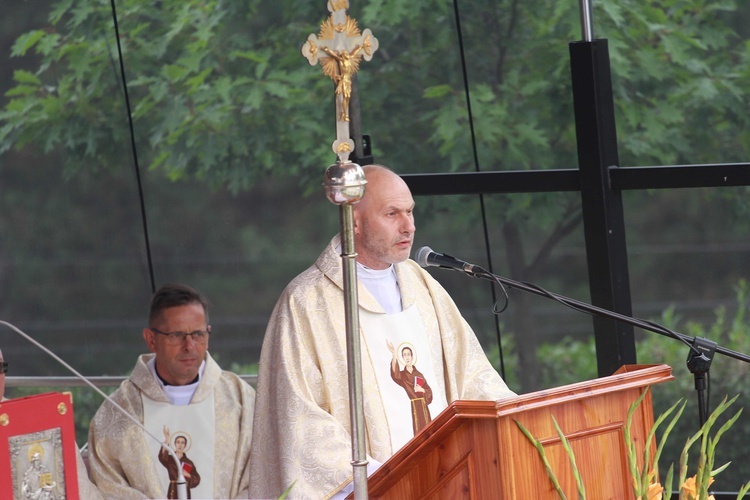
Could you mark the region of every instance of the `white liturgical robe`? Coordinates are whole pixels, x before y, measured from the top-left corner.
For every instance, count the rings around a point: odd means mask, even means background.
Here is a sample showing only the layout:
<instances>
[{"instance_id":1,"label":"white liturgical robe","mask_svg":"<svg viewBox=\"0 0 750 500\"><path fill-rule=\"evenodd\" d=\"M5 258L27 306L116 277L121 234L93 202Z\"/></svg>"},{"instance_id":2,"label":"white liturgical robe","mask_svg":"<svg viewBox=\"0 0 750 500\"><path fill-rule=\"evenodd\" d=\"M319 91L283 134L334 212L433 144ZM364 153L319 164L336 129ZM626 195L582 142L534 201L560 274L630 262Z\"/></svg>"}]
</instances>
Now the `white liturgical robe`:
<instances>
[{"instance_id":1,"label":"white liturgical robe","mask_svg":"<svg viewBox=\"0 0 750 500\"><path fill-rule=\"evenodd\" d=\"M198 411L213 427L213 443L210 451L201 452L198 456L191 454L199 449L200 435L186 434L187 445L193 449L185 452L195 462L201 477L211 477L212 491L201 495L202 498L246 498L249 484L248 463L252 432L252 424L255 390L234 373L223 371L207 352L205 369L188 406L169 405L169 400L147 365L153 354L141 355L129 379L125 381L111 397L139 421L147 424L152 418L144 418L144 413L163 412L172 407L176 413L173 420L159 413L159 425L150 431L157 437L163 437L160 431L163 420L168 428L170 419L174 423L169 430L173 433L188 426L179 419L187 414L189 422L197 418L189 411ZM168 481L165 469L150 443L152 439L110 403L104 402L91 422L89 433L89 460L92 479L106 499L119 499L167 498ZM198 459L212 453L211 460L201 462L210 466L202 467ZM204 408L207 401L212 408Z\"/></svg>"},{"instance_id":2,"label":"white liturgical robe","mask_svg":"<svg viewBox=\"0 0 750 500\"><path fill-rule=\"evenodd\" d=\"M275 498L292 485L289 498L324 499L341 490L352 479L350 418L347 371L342 259L335 251L340 240L337 235L314 264L292 281L280 297L270 319L262 350L257 387L255 429L251 454L250 498ZM409 332L375 331L370 329L388 329L387 322L373 321L373 315L387 315L382 307L360 282L357 289L361 316L367 316L361 323L363 398L367 455L381 464L396 452L394 443L404 442L392 434L391 424L405 421L390 414L385 400L394 387L403 399L405 390L416 388L408 385L399 388L394 381L377 374L390 368L387 339L396 350L411 345L417 358L415 364L435 395L420 406L436 405L435 417L445 405L457 400L496 400L515 396L489 362L473 332L446 291L413 260L395 265L404 313L418 315L404 319L421 327L419 338L411 338ZM400 349L398 370L405 369ZM411 432L412 420L409 415L405 423Z\"/></svg>"}]
</instances>

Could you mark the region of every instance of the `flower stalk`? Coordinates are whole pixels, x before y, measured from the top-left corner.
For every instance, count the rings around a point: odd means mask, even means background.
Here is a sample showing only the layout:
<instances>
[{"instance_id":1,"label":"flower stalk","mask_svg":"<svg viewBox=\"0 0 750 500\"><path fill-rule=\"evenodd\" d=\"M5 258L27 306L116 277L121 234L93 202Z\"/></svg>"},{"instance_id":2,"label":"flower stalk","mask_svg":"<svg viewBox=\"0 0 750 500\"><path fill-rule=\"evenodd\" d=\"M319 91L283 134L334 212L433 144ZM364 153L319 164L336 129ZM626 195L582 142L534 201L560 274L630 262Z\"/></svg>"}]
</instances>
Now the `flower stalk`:
<instances>
[{"instance_id":1,"label":"flower stalk","mask_svg":"<svg viewBox=\"0 0 750 500\"><path fill-rule=\"evenodd\" d=\"M633 416L648 393L647 387L637 400L633 402L629 408L624 429L624 437L627 450L627 457L634 495L637 500L660 500L670 498L674 476L674 464L670 464L663 487L659 482L659 469L658 464L669 435L682 415L687 403L682 398L659 416L646 435L641 463L639 468L636 444L631 431ZM713 495L709 495L709 488L714 481L716 476L727 468L731 462L726 463L716 468L714 463L717 447L721 438L732 426L742 413L742 409L729 419L712 435L711 431L722 414L738 399L739 395L729 400L726 396L709 416L700 430L688 438L680 456L678 479L680 500L714 500ZM536 449L543 463L548 476L560 498L566 500L565 495L546 455L543 445L519 421L514 422ZM578 500L585 500L586 496L583 479L577 465L574 452L567 438L552 415L553 424L571 464L578 491ZM691 477L687 478L689 454L691 447L700 440L697 472ZM650 452L658 429L669 420L652 456ZM743 498L750 490L750 481L740 488L737 499Z\"/></svg>"}]
</instances>

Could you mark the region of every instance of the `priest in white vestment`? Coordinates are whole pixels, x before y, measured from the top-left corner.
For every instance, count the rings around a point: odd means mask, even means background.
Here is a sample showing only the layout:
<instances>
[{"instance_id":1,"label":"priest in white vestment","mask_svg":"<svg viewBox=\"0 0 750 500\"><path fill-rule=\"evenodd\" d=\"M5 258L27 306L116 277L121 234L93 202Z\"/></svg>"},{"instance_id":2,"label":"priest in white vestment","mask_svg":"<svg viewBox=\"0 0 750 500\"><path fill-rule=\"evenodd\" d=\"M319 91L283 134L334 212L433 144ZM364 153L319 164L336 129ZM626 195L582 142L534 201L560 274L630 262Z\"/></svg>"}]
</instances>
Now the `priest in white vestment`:
<instances>
[{"instance_id":1,"label":"priest in white vestment","mask_svg":"<svg viewBox=\"0 0 750 500\"><path fill-rule=\"evenodd\" d=\"M106 499L176 498L177 474L182 474L188 486L188 499L247 498L249 483L249 460L255 392L253 388L234 373L223 371L207 352L210 333L205 301L193 288L182 285L165 285L158 290L152 299L148 326L142 332L152 354L140 355L131 375L111 397L146 428L152 436L164 439L153 439L109 402L103 402L89 428L89 458L92 478ZM160 461L168 446L181 457L181 464Z\"/></svg>"},{"instance_id":2,"label":"priest in white vestment","mask_svg":"<svg viewBox=\"0 0 750 500\"><path fill-rule=\"evenodd\" d=\"M355 244L357 255L358 290L366 446L370 473L405 444L433 417L455 400L496 400L515 396L489 362L477 338L441 285L409 257L415 230L413 214L414 201L403 179L383 166L364 167L368 184L363 200L354 206ZM277 302L266 331L259 368L253 441L251 455L250 498L276 498L290 487L288 499L343 497L352 487L352 451L346 353L346 336L340 239L336 236L313 265L290 283Z\"/></svg>"}]
</instances>

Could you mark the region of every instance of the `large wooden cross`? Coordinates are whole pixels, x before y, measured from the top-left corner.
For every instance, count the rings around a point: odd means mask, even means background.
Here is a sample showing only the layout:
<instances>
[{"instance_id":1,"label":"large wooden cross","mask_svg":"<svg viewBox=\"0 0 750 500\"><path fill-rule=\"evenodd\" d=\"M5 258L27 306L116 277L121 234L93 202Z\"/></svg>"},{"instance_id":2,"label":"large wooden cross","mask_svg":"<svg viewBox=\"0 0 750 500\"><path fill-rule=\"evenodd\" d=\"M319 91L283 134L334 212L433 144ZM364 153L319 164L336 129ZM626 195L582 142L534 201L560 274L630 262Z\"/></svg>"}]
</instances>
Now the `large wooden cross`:
<instances>
[{"instance_id":1,"label":"large wooden cross","mask_svg":"<svg viewBox=\"0 0 750 500\"><path fill-rule=\"evenodd\" d=\"M308 60L311 65L321 64L324 74L330 77L335 84L336 106L336 120L337 138L331 147L338 156L341 162L345 162L354 148L349 129L349 105L352 89L352 78L357 73L361 59L369 61L378 47L378 42L369 29L360 32L356 20L347 15L348 0L328 0L328 10L332 13L321 25L319 35L310 34L301 49L302 53Z\"/></svg>"}]
</instances>

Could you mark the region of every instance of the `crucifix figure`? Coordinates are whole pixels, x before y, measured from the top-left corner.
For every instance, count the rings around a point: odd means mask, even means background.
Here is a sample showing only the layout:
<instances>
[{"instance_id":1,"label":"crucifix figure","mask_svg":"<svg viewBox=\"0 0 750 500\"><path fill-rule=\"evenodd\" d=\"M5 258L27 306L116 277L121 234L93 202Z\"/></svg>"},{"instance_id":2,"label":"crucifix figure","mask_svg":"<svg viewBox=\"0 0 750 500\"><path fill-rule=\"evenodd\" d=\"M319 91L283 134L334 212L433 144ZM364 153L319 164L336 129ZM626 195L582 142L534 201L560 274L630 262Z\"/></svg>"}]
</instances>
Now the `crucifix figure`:
<instances>
[{"instance_id":1,"label":"crucifix figure","mask_svg":"<svg viewBox=\"0 0 750 500\"><path fill-rule=\"evenodd\" d=\"M321 25L319 35L310 34L300 50L313 67L320 61L324 74L331 78L335 84L336 120L336 130L337 138L332 145L333 152L338 156L338 161L327 168L323 184L329 201L339 206L341 227L341 263L343 275L343 302L345 313L348 382L350 401L350 420L352 444L352 464L353 476L351 487L356 499L367 499L367 473L369 461L367 457L365 437L361 350L359 340L359 316L358 309L356 253L354 237L354 214L353 205L361 200L365 193L366 178L362 168L348 159L355 146L350 134L349 123L349 107L354 81L361 59L370 61L379 44L368 28L361 33L355 20L349 17L346 11L349 6L349 0L328 0L327 4L330 15Z\"/></svg>"},{"instance_id":2,"label":"crucifix figure","mask_svg":"<svg viewBox=\"0 0 750 500\"><path fill-rule=\"evenodd\" d=\"M342 110L340 116L340 120L349 122L348 111L352 88L352 76L357 72L360 58L359 53L363 47L358 44L352 51L342 50L338 53L325 46L321 49L334 60L328 59L321 61L325 74L332 78L336 86L335 92L337 96L341 96L342 102Z\"/></svg>"},{"instance_id":3,"label":"crucifix figure","mask_svg":"<svg viewBox=\"0 0 750 500\"><path fill-rule=\"evenodd\" d=\"M349 106L352 90L352 78L357 73L361 59L369 61L378 47L378 42L369 29L360 32L356 20L349 17L346 11L348 7L348 0L335 1L328 0L328 10L332 13L322 24L318 35L313 34L309 35L301 50L311 65L321 64L324 74L332 79L335 85L336 105L337 139L332 148L342 161L346 161L354 146L349 134Z\"/></svg>"}]
</instances>

